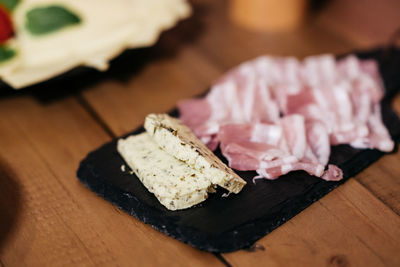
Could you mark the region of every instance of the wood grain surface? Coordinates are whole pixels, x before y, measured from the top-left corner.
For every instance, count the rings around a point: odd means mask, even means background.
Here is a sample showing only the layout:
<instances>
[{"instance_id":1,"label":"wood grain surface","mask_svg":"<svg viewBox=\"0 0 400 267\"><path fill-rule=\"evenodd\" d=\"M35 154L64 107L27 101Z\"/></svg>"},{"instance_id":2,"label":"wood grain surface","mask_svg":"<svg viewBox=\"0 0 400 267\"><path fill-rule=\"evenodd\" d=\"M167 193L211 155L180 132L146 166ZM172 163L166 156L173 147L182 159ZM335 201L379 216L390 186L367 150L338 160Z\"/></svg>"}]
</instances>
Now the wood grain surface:
<instances>
[{"instance_id":1,"label":"wood grain surface","mask_svg":"<svg viewBox=\"0 0 400 267\"><path fill-rule=\"evenodd\" d=\"M113 62L109 71L103 74L90 73L70 82L40 85L20 93L2 90L0 94L0 266L224 266L400 266L400 174L400 151L385 156L370 167L335 190L259 241L252 252L244 250L221 255L215 255L197 250L162 234L114 207L85 188L75 177L79 162L86 154L112 138L128 132L139 126L149 112L166 112L175 106L177 101L204 93L219 75L243 61L263 54L305 56L322 53L341 54L370 45L382 44L393 28L391 14L386 21L381 15L379 43L366 41L370 37L368 24L362 25L349 15L350 10L331 2L311 16L305 25L294 31L269 34L253 33L231 23L227 11L228 1L193 0L194 16L164 34L154 47L127 52ZM333 20L339 20L341 25L358 25L345 32L339 29ZM392 104L400 112L400 96ZM400 11L393 0L393 10ZM368 11L372 12L373 8L370 4Z\"/></svg>"}]
</instances>

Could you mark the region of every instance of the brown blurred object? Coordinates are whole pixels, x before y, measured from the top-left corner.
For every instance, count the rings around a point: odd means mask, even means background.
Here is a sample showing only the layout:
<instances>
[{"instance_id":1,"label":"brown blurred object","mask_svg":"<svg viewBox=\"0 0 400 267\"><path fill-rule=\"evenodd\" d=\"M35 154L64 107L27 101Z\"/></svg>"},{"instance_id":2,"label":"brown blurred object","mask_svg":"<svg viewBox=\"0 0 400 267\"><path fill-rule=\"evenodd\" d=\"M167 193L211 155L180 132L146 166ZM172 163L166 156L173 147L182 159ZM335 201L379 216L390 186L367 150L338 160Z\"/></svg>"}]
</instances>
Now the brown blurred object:
<instances>
[{"instance_id":1,"label":"brown blurred object","mask_svg":"<svg viewBox=\"0 0 400 267\"><path fill-rule=\"evenodd\" d=\"M232 21L240 26L256 31L268 32L285 31L292 30L301 25L304 21L306 16L308 4L308 0L231 0L229 8L230 17Z\"/></svg>"},{"instance_id":2,"label":"brown blurred object","mask_svg":"<svg viewBox=\"0 0 400 267\"><path fill-rule=\"evenodd\" d=\"M392 39L390 39L400 27L400 0L383 0L379 1L369 0L335 0L333 1L328 1L324 7L323 12L319 13L316 19L318 24L355 44L360 48L367 49L376 46L386 45ZM396 44L400 44L397 38Z\"/></svg>"}]
</instances>

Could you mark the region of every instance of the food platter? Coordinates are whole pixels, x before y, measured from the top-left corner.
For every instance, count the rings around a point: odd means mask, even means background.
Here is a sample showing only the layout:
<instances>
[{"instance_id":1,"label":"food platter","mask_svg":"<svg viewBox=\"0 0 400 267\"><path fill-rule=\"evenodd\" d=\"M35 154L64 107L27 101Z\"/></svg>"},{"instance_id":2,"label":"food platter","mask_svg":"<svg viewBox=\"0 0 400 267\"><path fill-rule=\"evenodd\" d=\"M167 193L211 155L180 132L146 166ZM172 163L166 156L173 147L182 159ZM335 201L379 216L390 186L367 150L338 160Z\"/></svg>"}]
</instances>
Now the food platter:
<instances>
[{"instance_id":1,"label":"food platter","mask_svg":"<svg viewBox=\"0 0 400 267\"><path fill-rule=\"evenodd\" d=\"M223 198L224 190L219 190L206 201L192 208L179 211L170 211L163 207L152 194L148 192L136 177L130 172L129 168L123 171L121 167L125 163L116 150L116 139L92 152L81 162L77 175L80 181L97 194L142 221L150 225L159 231L199 249L212 252L228 252L250 247L253 243L273 230L300 212L351 177L355 175L385 154L377 150L366 149L362 150L343 145L333 147L329 162L339 166L343 171L344 180L337 182L328 182L311 176L301 171L290 173L273 181L259 181L255 184L251 183L256 172L237 172L249 184L237 195L232 194ZM379 63L381 74L385 83L386 95L382 102L382 114L384 123L389 130L391 137L397 144L400 139L400 120L390 107L390 100L400 88L399 74L400 58L400 52L392 50L389 57L381 49L357 55L362 58L375 58ZM127 135L145 131L142 127ZM170 114L175 117L179 115L175 109ZM225 161L218 149L215 154Z\"/></svg>"}]
</instances>

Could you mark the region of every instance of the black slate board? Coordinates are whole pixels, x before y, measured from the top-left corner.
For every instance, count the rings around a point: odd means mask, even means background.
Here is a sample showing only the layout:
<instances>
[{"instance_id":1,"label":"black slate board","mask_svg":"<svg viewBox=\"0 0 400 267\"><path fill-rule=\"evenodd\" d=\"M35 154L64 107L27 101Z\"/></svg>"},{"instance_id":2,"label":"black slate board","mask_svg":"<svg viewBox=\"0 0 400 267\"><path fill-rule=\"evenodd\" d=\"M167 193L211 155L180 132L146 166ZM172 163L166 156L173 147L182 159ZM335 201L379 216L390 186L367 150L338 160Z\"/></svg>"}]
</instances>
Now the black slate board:
<instances>
[{"instance_id":1,"label":"black slate board","mask_svg":"<svg viewBox=\"0 0 400 267\"><path fill-rule=\"evenodd\" d=\"M261 180L255 186L251 181L256 172L238 172L248 183L240 194L223 198L224 189L220 189L214 194L210 194L209 199L195 207L179 211L169 211L161 205L153 195L149 193L137 178L129 173L129 169L123 173L120 166L125 163L116 150L116 139L91 153L81 162L77 175L80 181L97 194L142 221L150 225L159 231L199 249L212 252L228 252L250 247L253 243L273 230L294 216L320 198L368 166L384 154L376 150L358 150L346 145L337 146L332 148L330 163L337 164L343 170L345 179L340 182L327 182L309 175L301 171L293 172L274 181ZM398 143L400 138L400 120L390 108L390 100L400 88L400 50L377 50L365 53L358 53L359 58L374 58L380 63L380 70L385 83L386 95L382 103L382 111L384 122L388 128L393 139ZM142 128L129 134L142 132ZM219 150L215 153L223 159ZM173 111L171 115L177 115L177 111Z\"/></svg>"}]
</instances>

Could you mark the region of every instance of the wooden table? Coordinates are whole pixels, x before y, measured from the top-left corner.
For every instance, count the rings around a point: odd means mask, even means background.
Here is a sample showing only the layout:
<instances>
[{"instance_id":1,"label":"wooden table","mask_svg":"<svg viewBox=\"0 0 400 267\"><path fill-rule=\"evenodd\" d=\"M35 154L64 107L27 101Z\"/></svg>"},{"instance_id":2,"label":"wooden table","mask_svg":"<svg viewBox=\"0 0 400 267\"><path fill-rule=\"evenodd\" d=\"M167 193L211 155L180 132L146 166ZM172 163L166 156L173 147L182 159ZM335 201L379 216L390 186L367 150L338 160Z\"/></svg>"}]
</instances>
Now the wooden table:
<instances>
[{"instance_id":1,"label":"wooden table","mask_svg":"<svg viewBox=\"0 0 400 267\"><path fill-rule=\"evenodd\" d=\"M172 30L163 34L156 46L126 53L115 61L107 73L90 72L72 80L41 85L21 92L1 91L0 102L0 266L221 266L227 264L241 266L400 266L400 152L387 155L367 169L338 188L259 241L265 249L253 252L243 251L219 255L202 252L162 234L118 209L89 191L75 178L79 162L89 152L115 137L130 131L142 123L145 115L151 112L167 112L181 99L195 96L205 91L212 81L228 69L247 59L263 54L304 56L328 52L338 54L384 42L388 34L374 38L353 23L345 7L332 3L320 11L303 27L293 32L270 34L252 33L230 24L226 14L226 1L194 1L195 15ZM382 32L390 33L397 25L388 24L389 14L399 14L399 9L388 8L381 16ZM396 109L400 111L400 97L393 102ZM358 20L369 18L359 15ZM369 5L362 8L374 8Z\"/></svg>"}]
</instances>

